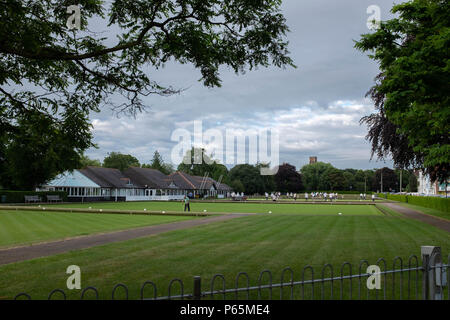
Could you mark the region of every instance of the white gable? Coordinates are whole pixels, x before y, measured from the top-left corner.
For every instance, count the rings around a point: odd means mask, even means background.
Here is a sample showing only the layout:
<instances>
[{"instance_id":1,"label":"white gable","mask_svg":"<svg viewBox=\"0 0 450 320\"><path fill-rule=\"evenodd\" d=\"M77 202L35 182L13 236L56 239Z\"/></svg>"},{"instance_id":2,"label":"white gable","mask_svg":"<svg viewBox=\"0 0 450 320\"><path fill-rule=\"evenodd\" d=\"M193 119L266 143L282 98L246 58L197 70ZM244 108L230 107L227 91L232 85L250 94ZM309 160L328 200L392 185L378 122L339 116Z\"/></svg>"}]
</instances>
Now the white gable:
<instances>
[{"instance_id":1,"label":"white gable","mask_svg":"<svg viewBox=\"0 0 450 320\"><path fill-rule=\"evenodd\" d=\"M68 171L55 177L52 181L48 182L45 186L54 187L88 187L99 188L101 187L78 171L78 170L74 170L72 173Z\"/></svg>"}]
</instances>

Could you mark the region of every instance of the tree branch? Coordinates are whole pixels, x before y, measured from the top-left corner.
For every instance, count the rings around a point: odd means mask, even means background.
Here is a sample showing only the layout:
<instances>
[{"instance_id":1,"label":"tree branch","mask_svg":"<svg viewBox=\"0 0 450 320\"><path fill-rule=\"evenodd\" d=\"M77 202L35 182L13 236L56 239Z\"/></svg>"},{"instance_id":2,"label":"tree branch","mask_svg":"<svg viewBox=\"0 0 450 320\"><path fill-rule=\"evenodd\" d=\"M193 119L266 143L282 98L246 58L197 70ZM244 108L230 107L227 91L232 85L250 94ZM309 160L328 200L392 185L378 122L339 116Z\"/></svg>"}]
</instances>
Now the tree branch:
<instances>
[{"instance_id":1,"label":"tree branch","mask_svg":"<svg viewBox=\"0 0 450 320\"><path fill-rule=\"evenodd\" d=\"M10 47L4 43L0 43L0 52L8 54L18 55L25 58L41 60L62 60L69 61L71 60L76 61L88 59L131 48L136 46L142 43L147 32L154 27L158 27L167 34L165 27L169 22L182 19L195 18L194 14L195 10L187 16L182 13L167 19L163 22L151 22L143 28L136 40L121 44L116 46L82 54L77 54L64 52L49 48L43 48L34 54L27 51L15 49Z\"/></svg>"}]
</instances>

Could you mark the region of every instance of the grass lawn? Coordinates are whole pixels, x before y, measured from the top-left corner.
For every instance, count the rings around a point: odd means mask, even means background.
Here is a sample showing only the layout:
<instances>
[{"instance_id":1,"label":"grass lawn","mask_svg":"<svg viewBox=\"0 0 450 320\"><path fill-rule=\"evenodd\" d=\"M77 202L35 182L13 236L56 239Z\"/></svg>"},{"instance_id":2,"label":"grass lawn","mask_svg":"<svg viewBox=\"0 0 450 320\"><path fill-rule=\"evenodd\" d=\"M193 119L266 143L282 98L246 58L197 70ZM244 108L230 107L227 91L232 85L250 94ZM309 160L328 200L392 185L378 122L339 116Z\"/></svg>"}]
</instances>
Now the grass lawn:
<instances>
[{"instance_id":1,"label":"grass lawn","mask_svg":"<svg viewBox=\"0 0 450 320\"><path fill-rule=\"evenodd\" d=\"M361 200L360 201L359 196L355 197L346 197L342 198L340 195L339 198L332 201L335 202L356 202L369 203L373 202L371 198L371 196L366 197L366 200ZM296 201L293 200L295 199L285 198L281 198L277 200L277 202L302 202L300 203L307 202L324 202L325 200L321 198L317 198L313 200L312 198L308 198L308 201L303 198L299 198L298 197ZM269 197L269 201L264 198L251 198L246 201L263 201L272 202ZM385 201L385 199L375 199L375 202L381 202ZM329 203L329 198L328 201Z\"/></svg>"},{"instance_id":2,"label":"grass lawn","mask_svg":"<svg viewBox=\"0 0 450 320\"><path fill-rule=\"evenodd\" d=\"M191 211L196 212L202 212L206 210L211 213L267 213L270 211L274 214L291 214L314 215L335 215L340 212L346 215L382 215L373 205L347 205L329 204L325 205L313 204L272 204L242 203L238 202L222 203L209 203L191 202ZM144 210L144 209L156 211L181 211L185 208L181 202L153 202L119 202L91 203L85 204L77 203L61 205L53 205L60 207L86 208L91 207L95 209L115 209Z\"/></svg>"},{"instance_id":3,"label":"grass lawn","mask_svg":"<svg viewBox=\"0 0 450 320\"><path fill-rule=\"evenodd\" d=\"M147 280L155 282L158 288L158 296L167 295L169 281L175 277L184 281L184 293L192 293L192 276L202 276L203 290L209 290L211 278L218 273L225 275L228 288L234 288L236 275L243 270L250 275L250 285L256 285L259 273L267 268L273 272L273 283L279 283L282 269L289 266L294 270L294 280L301 280L301 271L305 265L313 265L316 279L321 276L321 269L325 263L333 263L335 276L340 275L341 264L347 261L353 264L352 273L357 273L361 259L367 259L370 264L375 264L378 258L384 257L390 270L395 256L403 257L403 265L407 267L409 255L414 254L420 258L420 245L440 245L446 257L450 251L450 234L415 220L378 214L359 215L278 215L274 214L249 216L193 228L174 231L138 239L38 259L0 266L0 298L10 299L20 292L27 292L35 299L46 299L51 289L64 288L69 298L79 298L80 290L70 291L66 289L66 268L70 265L78 265L81 269L82 287L93 286L99 289L101 299L110 299L113 286L120 282L129 286L129 299L138 299L141 285ZM358 294L358 283L356 278L352 283L352 299ZM339 298L340 281L335 281L333 298ZM344 281L344 298L348 296L349 280ZM320 299L320 284L316 284L315 297ZM172 294L179 294L179 284L174 284ZM279 298L280 289L273 289L273 298ZM388 298L390 298L391 276L388 276ZM153 296L150 287L146 289L146 296ZM407 273L403 278L403 288L407 285ZM299 297L301 289L296 287L295 298ZM309 286L304 288L307 296L311 290ZM326 298L331 297L326 284ZM123 292L119 290L117 295L123 298ZM286 288L284 292L285 298L290 290ZM218 280L216 289L222 288ZM243 278L239 285L246 285ZM264 283L269 282L266 274ZM419 282L418 293L422 289ZM267 297L267 289L262 295ZM305 279L310 277L308 272Z\"/></svg>"},{"instance_id":4,"label":"grass lawn","mask_svg":"<svg viewBox=\"0 0 450 320\"><path fill-rule=\"evenodd\" d=\"M96 233L159 224L191 219L193 217L157 216L124 215L112 214L94 214L72 213L43 212L21 211L6 211L0 210L0 247L28 244L47 240L51 240Z\"/></svg>"},{"instance_id":5,"label":"grass lawn","mask_svg":"<svg viewBox=\"0 0 450 320\"><path fill-rule=\"evenodd\" d=\"M377 204L377 207L381 209L387 216L400 217L401 217L405 218L406 217L402 214L392 209L391 208L381 204Z\"/></svg>"},{"instance_id":6,"label":"grass lawn","mask_svg":"<svg viewBox=\"0 0 450 320\"><path fill-rule=\"evenodd\" d=\"M428 208L420 206L414 205L407 203L397 202L396 204L415 210L426 214L450 220L450 213L448 212L441 211L436 209Z\"/></svg>"}]
</instances>

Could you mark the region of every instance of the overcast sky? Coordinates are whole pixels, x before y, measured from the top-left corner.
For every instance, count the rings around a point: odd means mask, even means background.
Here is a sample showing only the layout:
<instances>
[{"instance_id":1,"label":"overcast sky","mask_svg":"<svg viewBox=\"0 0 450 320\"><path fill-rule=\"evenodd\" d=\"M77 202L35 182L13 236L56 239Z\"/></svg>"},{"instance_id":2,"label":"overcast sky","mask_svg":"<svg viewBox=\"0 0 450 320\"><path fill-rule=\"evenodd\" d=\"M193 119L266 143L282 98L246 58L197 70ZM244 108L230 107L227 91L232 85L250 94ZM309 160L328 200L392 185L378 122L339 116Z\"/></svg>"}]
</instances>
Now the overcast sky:
<instances>
[{"instance_id":1,"label":"overcast sky","mask_svg":"<svg viewBox=\"0 0 450 320\"><path fill-rule=\"evenodd\" d=\"M146 101L151 107L147 113L138 114L136 118L116 117L108 109L91 116L94 132L94 140L99 148L87 151L89 157L102 160L108 152L117 151L136 156L141 163L149 163L155 150L159 151L165 160L171 162L171 150L178 144L170 138L174 130L182 128L193 131L193 120L202 121L203 129L234 130L278 130L280 139L279 152L280 163L287 162L299 168L308 162L309 156L317 156L320 161L329 162L339 168L353 168L370 169L393 164L370 160L370 145L365 139L367 127L359 124L360 118L373 112L373 103L364 98L378 71L377 65L364 54L354 49L354 40L358 40L363 33L371 32L367 27L367 9L371 4L381 7L381 20L391 19L390 9L395 2L387 0L380 1L352 0L284 0L283 11L291 31L288 35L291 55L298 69L263 68L240 76L225 68L221 70L222 88L207 89L198 80L202 75L190 65L169 64L162 70L154 73L154 78L164 84L187 89L180 94L170 97L149 96Z\"/></svg>"}]
</instances>

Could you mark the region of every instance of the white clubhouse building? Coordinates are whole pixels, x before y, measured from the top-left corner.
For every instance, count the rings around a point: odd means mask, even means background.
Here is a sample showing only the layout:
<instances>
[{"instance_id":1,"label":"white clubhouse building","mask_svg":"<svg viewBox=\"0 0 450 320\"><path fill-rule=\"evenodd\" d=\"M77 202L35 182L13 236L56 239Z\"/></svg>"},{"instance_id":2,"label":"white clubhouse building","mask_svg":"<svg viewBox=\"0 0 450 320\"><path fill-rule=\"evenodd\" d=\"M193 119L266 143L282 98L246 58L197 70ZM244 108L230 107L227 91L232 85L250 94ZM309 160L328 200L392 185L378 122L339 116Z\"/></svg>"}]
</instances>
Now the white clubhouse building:
<instances>
[{"instance_id":1,"label":"white clubhouse building","mask_svg":"<svg viewBox=\"0 0 450 320\"><path fill-rule=\"evenodd\" d=\"M139 201L162 200L179 200L184 198L184 196L195 197L215 197L222 198L229 197L232 190L228 185L218 182L208 177L192 176L182 172L176 172L170 175L165 175L158 170L135 167L131 167L123 172L117 169L89 166L83 169L79 169L61 174L51 181L41 186L40 190L53 191L63 191L67 192L68 200L73 202L102 201Z\"/></svg>"}]
</instances>

